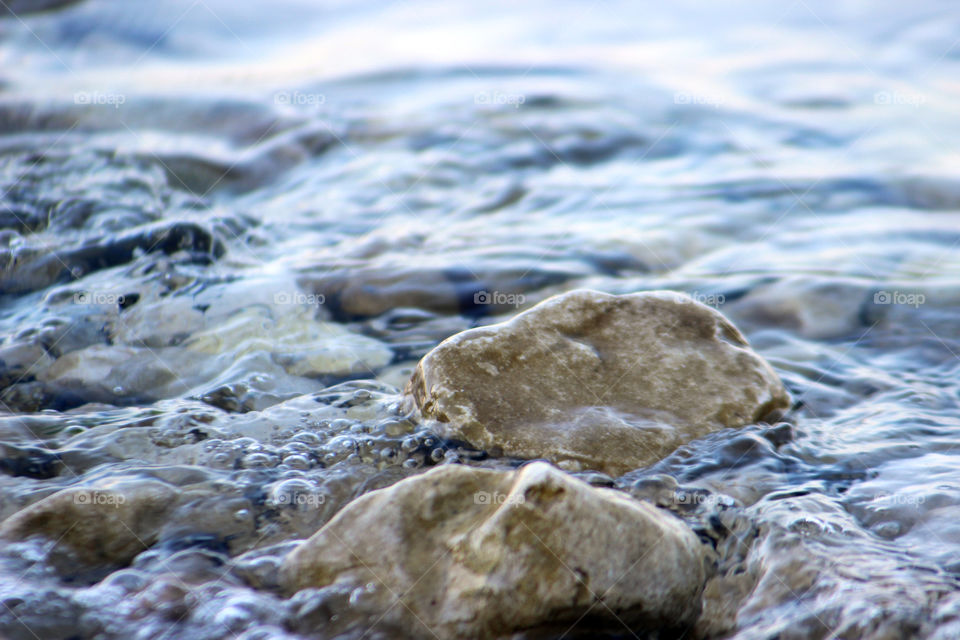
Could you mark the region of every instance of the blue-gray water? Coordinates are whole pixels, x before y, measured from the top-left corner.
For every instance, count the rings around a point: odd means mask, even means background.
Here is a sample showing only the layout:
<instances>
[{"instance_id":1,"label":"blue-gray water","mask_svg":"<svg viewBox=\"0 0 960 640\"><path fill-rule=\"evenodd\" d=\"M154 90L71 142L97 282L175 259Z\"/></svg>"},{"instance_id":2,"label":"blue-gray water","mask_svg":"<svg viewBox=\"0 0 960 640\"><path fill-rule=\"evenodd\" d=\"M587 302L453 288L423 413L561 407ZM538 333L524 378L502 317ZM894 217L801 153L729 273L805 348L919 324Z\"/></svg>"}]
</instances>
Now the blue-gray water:
<instances>
[{"instance_id":1,"label":"blue-gray water","mask_svg":"<svg viewBox=\"0 0 960 640\"><path fill-rule=\"evenodd\" d=\"M722 529L720 579L707 595L706 633L735 638L960 638L960 406L960 81L960 11L953 2L493 2L479 3L172 0L161 4L92 0L38 15L6 0L15 13L0 22L0 519L64 487L154 476L198 495L164 524L153 547L123 569L105 567L66 577L48 562L48 549L32 542L0 548L0 638L307 638L295 608L272 588L277 561L354 496L447 460L506 467L511 461L475 460L402 419L396 394L418 357L452 333L509 315L555 293L583 286L617 293L663 287L685 291L729 316L779 372L796 400L791 434L750 428L705 437L656 466L616 479L619 486L647 498L680 483L673 507L697 526Z\"/></svg>"}]
</instances>

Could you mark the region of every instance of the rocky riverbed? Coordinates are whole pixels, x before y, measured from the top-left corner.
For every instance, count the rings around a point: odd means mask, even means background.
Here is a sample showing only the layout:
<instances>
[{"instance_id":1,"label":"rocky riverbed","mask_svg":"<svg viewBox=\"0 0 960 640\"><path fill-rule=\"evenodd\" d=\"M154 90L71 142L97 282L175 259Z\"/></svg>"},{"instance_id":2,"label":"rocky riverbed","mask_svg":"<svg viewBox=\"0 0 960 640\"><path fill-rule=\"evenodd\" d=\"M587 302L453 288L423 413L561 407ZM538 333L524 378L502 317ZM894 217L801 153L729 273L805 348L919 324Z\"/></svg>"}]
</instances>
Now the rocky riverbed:
<instances>
[{"instance_id":1,"label":"rocky riverbed","mask_svg":"<svg viewBox=\"0 0 960 640\"><path fill-rule=\"evenodd\" d=\"M833 2L637 5L633 3L480 3L173 0L137 8L121 0L23 0L0 7L0 637L16 640L125 639L559 638L952 638L960 636L959 436L960 180L956 171L959 15L949 3Z\"/></svg>"}]
</instances>

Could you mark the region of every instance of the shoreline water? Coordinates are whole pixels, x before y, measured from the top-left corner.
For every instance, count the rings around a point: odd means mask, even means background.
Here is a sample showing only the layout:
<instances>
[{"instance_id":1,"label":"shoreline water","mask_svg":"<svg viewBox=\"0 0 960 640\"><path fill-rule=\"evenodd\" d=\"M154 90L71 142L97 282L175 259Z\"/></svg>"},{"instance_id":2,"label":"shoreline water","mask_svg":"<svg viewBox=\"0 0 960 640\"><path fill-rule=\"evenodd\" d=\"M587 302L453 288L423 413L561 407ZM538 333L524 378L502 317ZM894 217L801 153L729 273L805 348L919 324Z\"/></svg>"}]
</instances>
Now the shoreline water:
<instances>
[{"instance_id":1,"label":"shoreline water","mask_svg":"<svg viewBox=\"0 0 960 640\"><path fill-rule=\"evenodd\" d=\"M78 565L43 536L0 548L0 635L16 638L258 638L391 637L368 616L374 595L330 590L286 598L278 579L283 560L357 498L447 465L512 472L523 460L444 438L403 411L402 390L420 359L452 335L506 320L555 295L586 288L619 295L665 289L683 292L729 319L782 380L793 400L788 424L746 424L694 437L652 464L606 474L587 469L570 473L595 488L610 488L684 521L717 556L695 633L704 638L922 637L943 640L957 635L960 481L957 462L960 181L956 172L957 12L947 3L809 2L782 8L753 2L711 7L685 2L653 11L632 5L363 3L172 1L139 11L118 0L86 0L62 9L0 20L0 522L55 496L80 515L102 508L104 547ZM134 542L110 518L148 504Z\"/></svg>"}]
</instances>

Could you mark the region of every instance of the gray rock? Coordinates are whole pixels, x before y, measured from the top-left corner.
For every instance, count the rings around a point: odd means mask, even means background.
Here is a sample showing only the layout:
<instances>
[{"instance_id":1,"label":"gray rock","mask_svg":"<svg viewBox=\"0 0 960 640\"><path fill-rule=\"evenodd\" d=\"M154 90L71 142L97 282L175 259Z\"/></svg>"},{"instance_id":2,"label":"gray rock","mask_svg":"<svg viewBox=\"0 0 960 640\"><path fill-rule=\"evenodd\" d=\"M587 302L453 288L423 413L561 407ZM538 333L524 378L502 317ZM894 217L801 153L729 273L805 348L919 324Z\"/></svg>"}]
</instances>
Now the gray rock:
<instances>
[{"instance_id":1,"label":"gray rock","mask_svg":"<svg viewBox=\"0 0 960 640\"><path fill-rule=\"evenodd\" d=\"M115 404L125 404L142 401L149 402L183 393L202 380L202 374L213 368L196 355L177 347L154 349L116 345L94 345L62 356L48 368L37 375L38 380L61 394L72 394L89 402L105 402Z\"/></svg>"},{"instance_id":2,"label":"gray rock","mask_svg":"<svg viewBox=\"0 0 960 640\"><path fill-rule=\"evenodd\" d=\"M405 407L418 410L446 437L460 439L487 451L525 458L547 458L570 470L593 469L618 474L658 461L682 444L718 429L741 426L776 417L789 406L789 396L775 372L720 313L680 293L650 292L618 296L582 290L553 297L504 323L465 331L444 341L421 360L405 390Z\"/></svg>"},{"instance_id":3,"label":"gray rock","mask_svg":"<svg viewBox=\"0 0 960 640\"><path fill-rule=\"evenodd\" d=\"M342 629L353 616L359 626L373 623L372 633L389 629L408 638L492 638L518 631L540 629L552 625L562 631L583 620L599 628L643 630L686 627L695 621L699 613L707 552L691 529L676 517L610 489L595 488L539 461L510 473L449 464L367 494L349 504L312 537L285 558L279 581L288 594L319 588L351 593L348 606L338 611Z\"/></svg>"}]
</instances>

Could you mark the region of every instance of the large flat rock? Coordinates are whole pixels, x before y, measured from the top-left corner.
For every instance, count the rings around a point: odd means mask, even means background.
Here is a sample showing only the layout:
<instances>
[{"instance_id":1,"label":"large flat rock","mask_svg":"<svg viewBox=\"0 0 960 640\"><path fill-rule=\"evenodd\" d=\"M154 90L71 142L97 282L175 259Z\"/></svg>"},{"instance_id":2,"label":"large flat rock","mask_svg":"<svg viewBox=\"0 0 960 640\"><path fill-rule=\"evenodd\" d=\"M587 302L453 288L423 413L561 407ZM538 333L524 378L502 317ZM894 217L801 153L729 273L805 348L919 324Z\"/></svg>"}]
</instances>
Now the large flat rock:
<instances>
[{"instance_id":1,"label":"large flat rock","mask_svg":"<svg viewBox=\"0 0 960 640\"><path fill-rule=\"evenodd\" d=\"M404 391L407 408L416 409L446 437L462 440L492 453L551 460L568 469L595 469L618 474L658 461L681 445L720 428L744 426L777 416L789 406L789 396L776 373L762 357L752 350L740 332L716 310L676 292L646 292L619 296L581 289L548 299L504 323L464 331L444 341L421 360Z\"/></svg>"}]
</instances>

